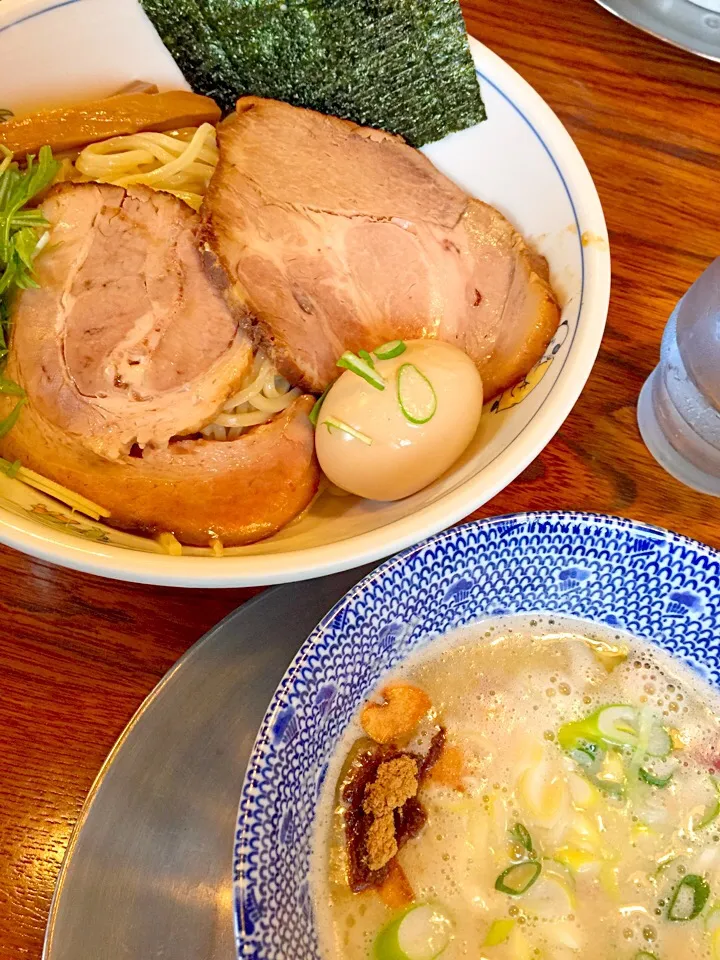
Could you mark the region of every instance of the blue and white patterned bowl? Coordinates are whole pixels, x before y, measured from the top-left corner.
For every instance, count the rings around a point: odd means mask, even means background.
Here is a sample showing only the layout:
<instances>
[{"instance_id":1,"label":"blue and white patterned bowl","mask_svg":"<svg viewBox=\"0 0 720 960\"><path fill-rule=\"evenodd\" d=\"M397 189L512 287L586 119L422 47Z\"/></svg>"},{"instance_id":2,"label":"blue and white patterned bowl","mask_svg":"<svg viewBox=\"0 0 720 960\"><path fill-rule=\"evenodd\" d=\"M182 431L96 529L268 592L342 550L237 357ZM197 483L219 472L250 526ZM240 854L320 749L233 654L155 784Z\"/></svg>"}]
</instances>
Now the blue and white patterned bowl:
<instances>
[{"instance_id":1,"label":"blue and white patterned bowl","mask_svg":"<svg viewBox=\"0 0 720 960\"><path fill-rule=\"evenodd\" d=\"M620 519L573 513L534 513L493 519L448 530L388 561L357 585L330 612L305 642L285 675L264 718L250 762L241 797L234 855L235 908L238 956L246 960L316 960L319 956L308 886L310 845L317 800L335 743L382 674L415 649L454 628L484 618L543 611L578 617L612 626L657 643L717 684L720 679L720 554L706 546L667 531Z\"/></svg>"}]
</instances>

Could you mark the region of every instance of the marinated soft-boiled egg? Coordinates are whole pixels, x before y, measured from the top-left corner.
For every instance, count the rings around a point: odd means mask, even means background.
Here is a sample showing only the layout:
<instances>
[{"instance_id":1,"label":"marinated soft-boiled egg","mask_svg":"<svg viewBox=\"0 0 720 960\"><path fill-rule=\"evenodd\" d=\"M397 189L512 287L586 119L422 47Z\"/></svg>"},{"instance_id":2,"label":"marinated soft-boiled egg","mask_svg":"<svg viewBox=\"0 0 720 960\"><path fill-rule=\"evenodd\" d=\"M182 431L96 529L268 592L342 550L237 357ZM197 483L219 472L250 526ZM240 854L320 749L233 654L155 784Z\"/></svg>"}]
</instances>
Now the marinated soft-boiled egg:
<instances>
[{"instance_id":1,"label":"marinated soft-boiled egg","mask_svg":"<svg viewBox=\"0 0 720 960\"><path fill-rule=\"evenodd\" d=\"M358 357L346 353L340 363L349 367L332 386L324 399L317 418L316 449L321 468L330 481L346 491L374 500L396 500L417 492L435 480L453 464L468 446L478 427L483 401L482 381L474 364L465 353L453 345L435 340L413 340L406 343L399 341L379 347L375 354Z\"/></svg>"}]
</instances>

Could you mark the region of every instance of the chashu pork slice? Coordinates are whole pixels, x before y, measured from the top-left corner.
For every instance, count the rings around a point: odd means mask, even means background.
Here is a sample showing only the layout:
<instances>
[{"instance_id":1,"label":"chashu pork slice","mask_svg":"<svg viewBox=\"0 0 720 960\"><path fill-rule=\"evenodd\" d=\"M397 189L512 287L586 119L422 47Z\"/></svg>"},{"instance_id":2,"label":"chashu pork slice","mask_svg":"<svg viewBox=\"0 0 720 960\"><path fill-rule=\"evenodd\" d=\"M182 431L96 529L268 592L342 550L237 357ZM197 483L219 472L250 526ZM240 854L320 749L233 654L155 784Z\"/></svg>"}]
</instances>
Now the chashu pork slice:
<instances>
[{"instance_id":1,"label":"chashu pork slice","mask_svg":"<svg viewBox=\"0 0 720 960\"><path fill-rule=\"evenodd\" d=\"M186 204L172 196L141 187L128 188L92 183L54 187L41 207L51 226L47 249L36 261L38 288L22 292L14 304L12 346L17 379L25 386L30 402L47 421L98 454L112 459L129 453L133 446L164 448L173 436L190 434L209 423L252 364L253 346L204 270L198 242L198 217Z\"/></svg>"},{"instance_id":2,"label":"chashu pork slice","mask_svg":"<svg viewBox=\"0 0 720 960\"><path fill-rule=\"evenodd\" d=\"M464 193L422 155L396 136L272 100L246 96L238 101L237 111L219 126L220 160L204 202L205 238L230 279L232 299L244 310L258 337L288 380L318 392L339 374L335 363L344 350L370 349L395 338L437 337L465 349L479 367L487 399L521 379L543 353L559 322L559 312L544 259L532 251L502 213Z\"/></svg>"},{"instance_id":3,"label":"chashu pork slice","mask_svg":"<svg viewBox=\"0 0 720 960\"><path fill-rule=\"evenodd\" d=\"M202 266L197 237L199 219L191 209L172 196L146 190L91 184L55 187L42 205L50 226L49 244L36 261L39 288L23 292L13 303L12 332L6 375L20 384L28 394L17 423L0 441L0 454L58 482L110 510L109 524L141 533L173 532L185 544L205 546L217 536L227 545L249 543L276 532L307 506L319 485L319 470L314 453L314 432L307 415L314 398L300 397L268 424L253 428L233 441L207 441L191 434L212 420L252 364L252 345ZM0 420L12 410L18 398L0 395Z\"/></svg>"},{"instance_id":4,"label":"chashu pork slice","mask_svg":"<svg viewBox=\"0 0 720 960\"><path fill-rule=\"evenodd\" d=\"M297 516L309 504L317 490L320 473L314 453L314 431L308 416L315 399L300 395L285 411L266 424L254 428L232 441L214 441L193 438L177 441L162 449L147 448L143 457L122 457L112 460L100 457L71 436L59 432L31 406L25 407L18 423L1 442L3 455L47 476L110 510L109 524L141 534L173 533L183 544L205 546L218 537L226 546L251 543L273 534ZM0 401L0 407L7 412L9 401Z\"/></svg>"}]
</instances>

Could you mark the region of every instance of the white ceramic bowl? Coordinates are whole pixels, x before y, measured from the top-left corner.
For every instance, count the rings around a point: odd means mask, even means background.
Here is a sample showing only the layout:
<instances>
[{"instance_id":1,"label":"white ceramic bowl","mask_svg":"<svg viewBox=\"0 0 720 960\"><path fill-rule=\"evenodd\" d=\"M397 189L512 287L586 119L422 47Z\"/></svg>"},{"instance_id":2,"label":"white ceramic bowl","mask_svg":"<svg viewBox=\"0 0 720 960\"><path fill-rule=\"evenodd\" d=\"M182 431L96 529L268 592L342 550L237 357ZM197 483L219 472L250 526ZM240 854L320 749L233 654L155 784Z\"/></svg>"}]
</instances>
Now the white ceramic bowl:
<instances>
[{"instance_id":1,"label":"white ceramic bowl","mask_svg":"<svg viewBox=\"0 0 720 960\"><path fill-rule=\"evenodd\" d=\"M500 208L548 259L554 285L564 305L559 333L525 385L509 392L485 411L477 438L453 469L425 490L400 502L382 504L323 494L304 515L274 537L251 546L229 549L221 559L200 550L187 550L181 558L168 556L151 540L125 534L75 516L16 481L0 474L0 541L28 553L65 566L119 579L182 586L237 586L300 580L349 568L392 554L463 518L510 483L548 443L570 411L587 380L601 340L609 301L610 261L604 216L592 179L575 145L553 112L523 79L481 43L471 44L488 114L487 122L425 148L434 163L470 193ZM17 111L88 96L110 94L134 79L151 80L163 88L177 87L183 79L135 0L4 0L0 6L0 105Z\"/></svg>"}]
</instances>

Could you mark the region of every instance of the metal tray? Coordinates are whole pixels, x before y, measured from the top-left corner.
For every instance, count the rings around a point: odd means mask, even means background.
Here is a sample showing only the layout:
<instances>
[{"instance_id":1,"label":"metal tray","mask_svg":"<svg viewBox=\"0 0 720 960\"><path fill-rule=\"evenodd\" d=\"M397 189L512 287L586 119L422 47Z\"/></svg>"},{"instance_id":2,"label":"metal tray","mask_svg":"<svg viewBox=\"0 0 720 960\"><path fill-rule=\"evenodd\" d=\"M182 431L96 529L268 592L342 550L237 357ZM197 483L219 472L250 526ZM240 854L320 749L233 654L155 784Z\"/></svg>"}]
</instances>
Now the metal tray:
<instances>
[{"instance_id":1,"label":"metal tray","mask_svg":"<svg viewBox=\"0 0 720 960\"><path fill-rule=\"evenodd\" d=\"M629 23L671 44L711 60L720 61L720 3L716 0L699 0L695 3L688 0L596 0L603 7ZM711 9L717 5L718 13Z\"/></svg>"},{"instance_id":2,"label":"metal tray","mask_svg":"<svg viewBox=\"0 0 720 960\"><path fill-rule=\"evenodd\" d=\"M302 641L333 604L372 567L367 567L322 579L274 588L252 599L220 623L184 655L148 697L111 752L90 793L69 844L52 903L43 956L47 960L235 960L231 871L237 807L246 765L261 719L277 684Z\"/></svg>"}]
</instances>

